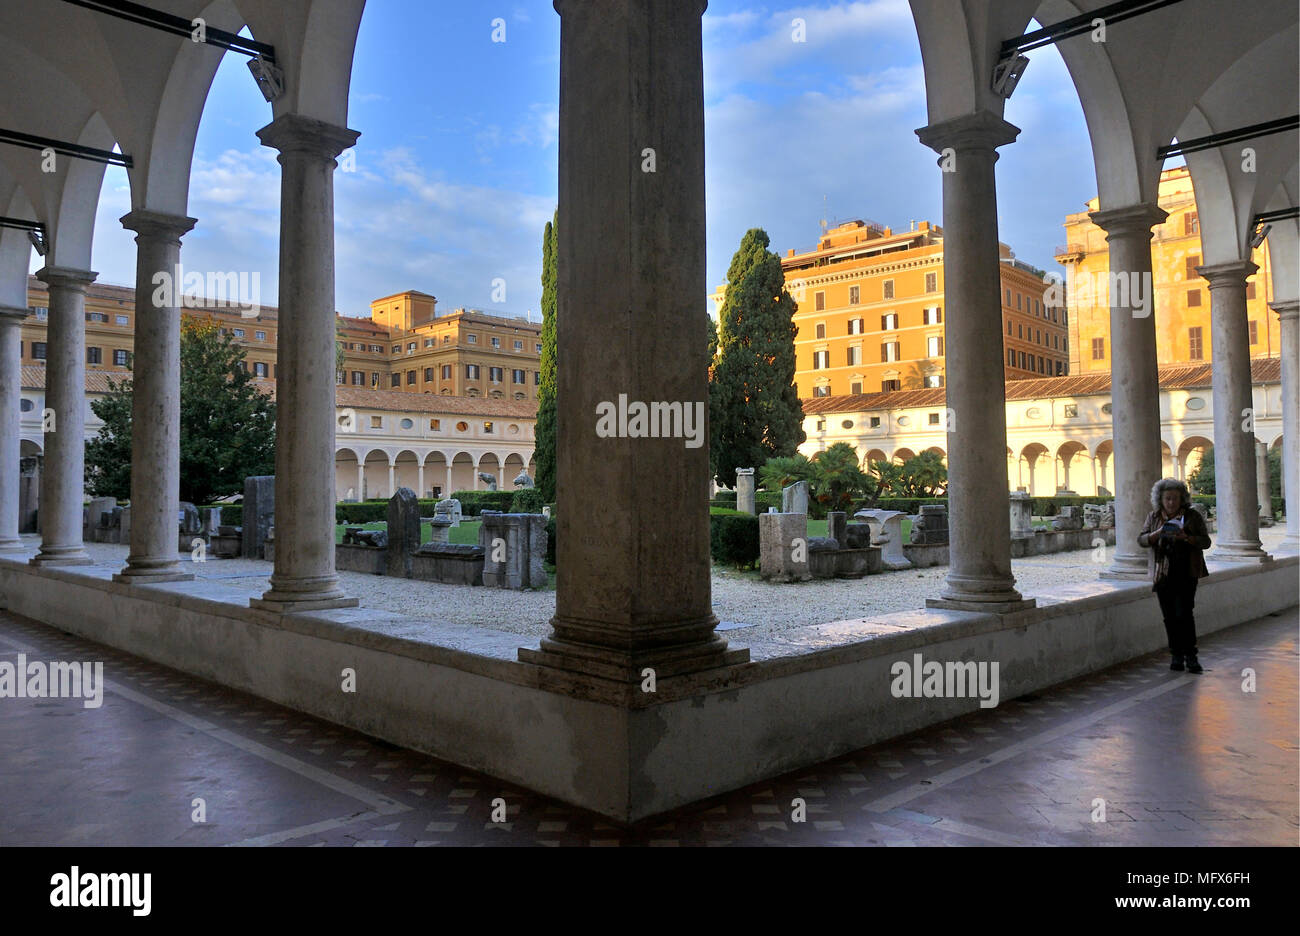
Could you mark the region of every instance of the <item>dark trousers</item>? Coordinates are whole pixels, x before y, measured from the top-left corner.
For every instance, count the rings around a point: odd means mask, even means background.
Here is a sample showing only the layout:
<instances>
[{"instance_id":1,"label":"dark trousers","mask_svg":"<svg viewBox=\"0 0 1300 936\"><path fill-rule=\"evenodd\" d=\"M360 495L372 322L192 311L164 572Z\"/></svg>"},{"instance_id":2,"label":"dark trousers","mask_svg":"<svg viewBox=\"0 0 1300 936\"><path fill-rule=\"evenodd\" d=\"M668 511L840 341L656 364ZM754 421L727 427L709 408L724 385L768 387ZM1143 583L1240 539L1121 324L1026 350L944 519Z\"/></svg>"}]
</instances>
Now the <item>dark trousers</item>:
<instances>
[{"instance_id":1,"label":"dark trousers","mask_svg":"<svg viewBox=\"0 0 1300 936\"><path fill-rule=\"evenodd\" d=\"M1197 654L1195 625L1193 613L1197 579L1192 577L1177 576L1164 578L1155 588L1163 618L1171 654L1177 657L1184 657Z\"/></svg>"}]
</instances>

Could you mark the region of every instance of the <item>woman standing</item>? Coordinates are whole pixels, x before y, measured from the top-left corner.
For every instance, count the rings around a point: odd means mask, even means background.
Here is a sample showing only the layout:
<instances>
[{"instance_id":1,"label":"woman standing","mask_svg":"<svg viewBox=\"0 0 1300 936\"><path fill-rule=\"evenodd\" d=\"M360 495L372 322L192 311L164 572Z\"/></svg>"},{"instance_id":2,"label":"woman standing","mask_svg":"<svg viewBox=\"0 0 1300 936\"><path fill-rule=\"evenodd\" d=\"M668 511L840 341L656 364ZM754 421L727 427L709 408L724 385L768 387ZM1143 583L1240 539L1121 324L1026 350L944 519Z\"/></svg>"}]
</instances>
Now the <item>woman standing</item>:
<instances>
[{"instance_id":1,"label":"woman standing","mask_svg":"<svg viewBox=\"0 0 1300 936\"><path fill-rule=\"evenodd\" d=\"M1172 656L1170 670L1200 673L1204 671L1198 660L1193 611L1197 580L1209 574L1202 553L1212 545L1205 522L1200 513L1191 508L1189 491L1184 483L1172 478L1163 478L1154 485L1151 492L1152 509L1138 537L1139 545L1152 550L1148 566L1161 610Z\"/></svg>"}]
</instances>

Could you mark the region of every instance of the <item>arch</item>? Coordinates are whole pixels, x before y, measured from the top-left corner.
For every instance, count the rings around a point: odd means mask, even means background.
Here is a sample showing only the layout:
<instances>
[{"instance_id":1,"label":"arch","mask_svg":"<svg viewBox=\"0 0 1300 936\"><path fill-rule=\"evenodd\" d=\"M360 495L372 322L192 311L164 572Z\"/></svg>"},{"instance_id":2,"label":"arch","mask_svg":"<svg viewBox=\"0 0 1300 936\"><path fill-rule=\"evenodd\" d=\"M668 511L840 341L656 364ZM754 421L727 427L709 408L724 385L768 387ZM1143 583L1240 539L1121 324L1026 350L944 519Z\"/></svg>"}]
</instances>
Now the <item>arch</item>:
<instances>
[{"instance_id":1,"label":"arch","mask_svg":"<svg viewBox=\"0 0 1300 936\"><path fill-rule=\"evenodd\" d=\"M912 449L905 447L900 447L894 451L890 460L897 464L901 464L911 458L915 457L915 453Z\"/></svg>"},{"instance_id":2,"label":"arch","mask_svg":"<svg viewBox=\"0 0 1300 936\"><path fill-rule=\"evenodd\" d=\"M883 450L876 448L871 448L863 457L861 466L865 469L869 469L872 463L877 461L884 462L888 462L889 458Z\"/></svg>"},{"instance_id":3,"label":"arch","mask_svg":"<svg viewBox=\"0 0 1300 936\"><path fill-rule=\"evenodd\" d=\"M393 458L395 487L392 493L396 493L396 488L405 487L413 491L419 496L423 496L420 486L419 479L420 473L419 469L423 459L409 448L398 451Z\"/></svg>"}]
</instances>

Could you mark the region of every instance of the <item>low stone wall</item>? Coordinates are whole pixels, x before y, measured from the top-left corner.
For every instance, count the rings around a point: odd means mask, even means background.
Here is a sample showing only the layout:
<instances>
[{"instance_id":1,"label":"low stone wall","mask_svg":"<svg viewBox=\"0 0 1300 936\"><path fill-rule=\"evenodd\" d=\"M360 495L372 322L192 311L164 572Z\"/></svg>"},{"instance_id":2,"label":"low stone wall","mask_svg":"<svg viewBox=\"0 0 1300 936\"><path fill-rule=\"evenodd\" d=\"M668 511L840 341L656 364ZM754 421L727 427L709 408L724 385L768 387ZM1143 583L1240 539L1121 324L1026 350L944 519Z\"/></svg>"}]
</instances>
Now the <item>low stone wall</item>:
<instances>
[{"instance_id":1,"label":"low stone wall","mask_svg":"<svg viewBox=\"0 0 1300 936\"><path fill-rule=\"evenodd\" d=\"M485 552L481 546L441 546L436 552L429 553L417 551L411 556L412 578L419 580L439 582L445 584L484 585Z\"/></svg>"},{"instance_id":2,"label":"low stone wall","mask_svg":"<svg viewBox=\"0 0 1300 936\"><path fill-rule=\"evenodd\" d=\"M814 579L840 578L859 578L882 571L880 547L864 547L862 548L818 551L809 553L809 566Z\"/></svg>"},{"instance_id":3,"label":"low stone wall","mask_svg":"<svg viewBox=\"0 0 1300 936\"><path fill-rule=\"evenodd\" d=\"M1055 530L1037 529L1032 537L1013 537L1011 543L1011 557L1015 558L1095 548L1099 539L1109 546L1115 545L1115 529L1111 526L1106 528L1087 528L1079 530Z\"/></svg>"},{"instance_id":4,"label":"low stone wall","mask_svg":"<svg viewBox=\"0 0 1300 936\"><path fill-rule=\"evenodd\" d=\"M925 568L939 566L945 566L949 564L949 544L945 543L935 544L919 544L905 543L902 548L905 555L915 568Z\"/></svg>"},{"instance_id":5,"label":"low stone wall","mask_svg":"<svg viewBox=\"0 0 1300 936\"><path fill-rule=\"evenodd\" d=\"M386 562L387 549L383 548L350 544L337 544L335 548L335 561L337 570L375 574L384 574Z\"/></svg>"}]
</instances>

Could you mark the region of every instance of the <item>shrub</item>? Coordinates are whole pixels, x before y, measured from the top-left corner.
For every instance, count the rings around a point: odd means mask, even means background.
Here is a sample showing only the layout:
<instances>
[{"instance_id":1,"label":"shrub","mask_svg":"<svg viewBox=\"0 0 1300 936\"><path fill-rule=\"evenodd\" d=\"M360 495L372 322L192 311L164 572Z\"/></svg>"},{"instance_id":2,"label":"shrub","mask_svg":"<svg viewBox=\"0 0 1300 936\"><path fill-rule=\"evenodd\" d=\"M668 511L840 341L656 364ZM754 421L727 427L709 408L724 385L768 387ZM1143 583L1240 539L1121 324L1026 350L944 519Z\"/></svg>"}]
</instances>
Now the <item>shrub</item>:
<instances>
[{"instance_id":1,"label":"shrub","mask_svg":"<svg viewBox=\"0 0 1300 936\"><path fill-rule=\"evenodd\" d=\"M464 516L478 516L483 509L509 512L511 508L511 502L517 492L511 491L458 491L449 496L460 501L462 506L462 512Z\"/></svg>"},{"instance_id":2,"label":"shrub","mask_svg":"<svg viewBox=\"0 0 1300 936\"><path fill-rule=\"evenodd\" d=\"M760 553L758 517L737 511L733 512L718 508L710 510L710 552L714 561L741 569L752 568L758 563Z\"/></svg>"},{"instance_id":3,"label":"shrub","mask_svg":"<svg viewBox=\"0 0 1300 936\"><path fill-rule=\"evenodd\" d=\"M718 490L710 503L720 506L730 506L734 508L737 501L737 492L733 490Z\"/></svg>"},{"instance_id":4,"label":"shrub","mask_svg":"<svg viewBox=\"0 0 1300 936\"><path fill-rule=\"evenodd\" d=\"M541 513L544 505L544 498L542 492L535 488L521 488L513 493L509 509L510 513L523 513L536 514Z\"/></svg>"},{"instance_id":5,"label":"shrub","mask_svg":"<svg viewBox=\"0 0 1300 936\"><path fill-rule=\"evenodd\" d=\"M221 525L229 525L238 526L242 524L242 504L209 504L205 507L221 508Z\"/></svg>"},{"instance_id":6,"label":"shrub","mask_svg":"<svg viewBox=\"0 0 1300 936\"><path fill-rule=\"evenodd\" d=\"M335 510L337 524L360 524L383 521L387 519L387 501L372 502L368 501L359 503L337 503Z\"/></svg>"}]
</instances>

